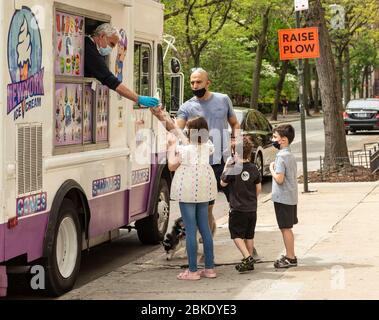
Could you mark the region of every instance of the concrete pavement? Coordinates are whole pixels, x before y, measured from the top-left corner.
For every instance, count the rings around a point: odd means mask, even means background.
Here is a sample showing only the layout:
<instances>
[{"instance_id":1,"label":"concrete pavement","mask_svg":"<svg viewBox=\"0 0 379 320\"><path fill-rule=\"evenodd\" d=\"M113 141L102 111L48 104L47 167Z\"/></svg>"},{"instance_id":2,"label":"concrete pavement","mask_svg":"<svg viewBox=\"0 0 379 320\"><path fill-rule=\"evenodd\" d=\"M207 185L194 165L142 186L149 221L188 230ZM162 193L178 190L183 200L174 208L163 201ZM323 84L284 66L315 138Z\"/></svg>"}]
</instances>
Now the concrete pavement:
<instances>
[{"instance_id":1,"label":"concrete pavement","mask_svg":"<svg viewBox=\"0 0 379 320\"><path fill-rule=\"evenodd\" d=\"M379 221L379 181L359 183L310 184L310 189L318 192L302 194L303 187L299 184L299 224L294 227L296 251L300 266L287 270L274 270L273 261L283 253L283 245L280 232L277 227L272 203L269 196L259 199L256 235L256 246L264 262L257 265L254 271L240 275L233 267L241 258L229 235L226 214L218 220L218 227L214 242L218 277L214 279L202 279L198 281L178 281L176 276L187 262L186 258L177 258L171 261L166 261L164 251L160 246L154 251L131 263L127 264L96 280L65 295L61 299L120 299L163 300L189 299L193 300L228 299L379 299L379 253L378 249L379 237L378 229ZM218 208L227 212L227 204L223 195L219 193Z\"/></svg>"},{"instance_id":2,"label":"concrete pavement","mask_svg":"<svg viewBox=\"0 0 379 320\"><path fill-rule=\"evenodd\" d=\"M301 116L299 112L294 111L290 111L287 116L283 117L283 115L278 113L277 119L276 121L270 120L271 116L272 115L266 115L267 120L274 126L276 126L283 123L288 123L296 121L300 121ZM311 119L316 118L323 117L323 112L315 114L313 111L310 111L310 113L312 117L307 117L306 115L306 119Z\"/></svg>"}]
</instances>

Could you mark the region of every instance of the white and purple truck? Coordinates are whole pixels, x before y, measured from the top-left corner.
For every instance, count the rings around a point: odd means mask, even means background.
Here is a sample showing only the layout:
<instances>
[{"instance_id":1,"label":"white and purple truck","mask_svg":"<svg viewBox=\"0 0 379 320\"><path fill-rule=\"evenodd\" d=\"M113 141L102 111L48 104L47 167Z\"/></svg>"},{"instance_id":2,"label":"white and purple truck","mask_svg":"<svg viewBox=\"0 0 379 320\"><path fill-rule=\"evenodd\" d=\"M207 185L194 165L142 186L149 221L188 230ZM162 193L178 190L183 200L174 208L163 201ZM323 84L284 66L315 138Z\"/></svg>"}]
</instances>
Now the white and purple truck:
<instances>
[{"instance_id":1,"label":"white and purple truck","mask_svg":"<svg viewBox=\"0 0 379 320\"><path fill-rule=\"evenodd\" d=\"M93 79L84 76L84 37L102 22L109 22L120 30L121 41L108 59L109 67L127 86L142 95L159 95L164 101L163 26L164 5L155 0L59 0L17 0L13 1L0 1L0 62L0 118L0 296L6 295L8 283L7 268L16 261L25 264L32 264L36 261L44 267L48 289L53 295L60 295L73 287L80 269L81 251L119 236L119 229L134 223L141 243L154 244L162 240L168 225L170 205L169 192L172 177L166 165L165 130L148 109L139 107Z\"/></svg>"}]
</instances>

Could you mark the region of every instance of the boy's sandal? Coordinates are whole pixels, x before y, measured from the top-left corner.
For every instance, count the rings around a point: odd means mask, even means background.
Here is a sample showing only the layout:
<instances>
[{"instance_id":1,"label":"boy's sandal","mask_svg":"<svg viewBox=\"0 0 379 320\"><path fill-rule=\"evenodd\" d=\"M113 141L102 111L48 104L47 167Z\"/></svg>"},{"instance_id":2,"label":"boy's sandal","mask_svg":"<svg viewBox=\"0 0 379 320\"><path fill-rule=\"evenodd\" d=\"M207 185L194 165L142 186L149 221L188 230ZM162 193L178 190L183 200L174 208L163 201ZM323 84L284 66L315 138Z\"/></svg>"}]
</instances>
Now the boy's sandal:
<instances>
[{"instance_id":1,"label":"boy's sandal","mask_svg":"<svg viewBox=\"0 0 379 320\"><path fill-rule=\"evenodd\" d=\"M215 273L214 269L203 269L199 271L199 275L202 277L209 278L216 278L217 276L216 271Z\"/></svg>"},{"instance_id":2,"label":"boy's sandal","mask_svg":"<svg viewBox=\"0 0 379 320\"><path fill-rule=\"evenodd\" d=\"M177 275L177 279L180 280L200 280L200 276L198 272L192 272L188 269L183 272Z\"/></svg>"}]
</instances>

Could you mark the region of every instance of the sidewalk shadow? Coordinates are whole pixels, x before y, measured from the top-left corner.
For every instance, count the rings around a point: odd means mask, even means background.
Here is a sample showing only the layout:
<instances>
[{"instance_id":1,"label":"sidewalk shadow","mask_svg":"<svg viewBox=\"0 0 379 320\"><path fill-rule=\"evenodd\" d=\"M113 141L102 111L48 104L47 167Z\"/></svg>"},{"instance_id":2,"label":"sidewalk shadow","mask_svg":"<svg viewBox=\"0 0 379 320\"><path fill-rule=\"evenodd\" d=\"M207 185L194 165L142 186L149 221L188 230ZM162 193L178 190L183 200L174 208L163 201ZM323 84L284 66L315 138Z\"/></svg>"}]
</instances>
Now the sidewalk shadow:
<instances>
[{"instance_id":1,"label":"sidewalk shadow","mask_svg":"<svg viewBox=\"0 0 379 320\"><path fill-rule=\"evenodd\" d=\"M302 271L317 272L321 271L328 270L332 271L333 269L337 270L338 269L348 269L363 268L367 268L374 267L374 265L368 264L359 264L347 262L340 261L332 262L321 262L325 260L318 257L308 257L301 259L299 259L299 263L296 269L298 271Z\"/></svg>"}]
</instances>

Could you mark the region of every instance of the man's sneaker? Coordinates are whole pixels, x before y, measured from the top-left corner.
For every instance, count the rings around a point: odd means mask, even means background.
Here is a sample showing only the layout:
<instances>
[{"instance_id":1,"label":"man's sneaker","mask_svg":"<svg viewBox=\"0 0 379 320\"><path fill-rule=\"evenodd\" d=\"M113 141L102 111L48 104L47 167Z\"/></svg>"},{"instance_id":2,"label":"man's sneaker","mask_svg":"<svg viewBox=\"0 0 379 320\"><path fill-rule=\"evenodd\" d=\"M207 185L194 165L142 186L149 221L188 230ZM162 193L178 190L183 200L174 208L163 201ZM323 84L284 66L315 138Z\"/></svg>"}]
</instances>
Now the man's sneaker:
<instances>
[{"instance_id":1,"label":"man's sneaker","mask_svg":"<svg viewBox=\"0 0 379 320\"><path fill-rule=\"evenodd\" d=\"M238 272L244 272L254 270L254 259L250 256L241 260L243 261L235 266L235 267Z\"/></svg>"},{"instance_id":2,"label":"man's sneaker","mask_svg":"<svg viewBox=\"0 0 379 320\"><path fill-rule=\"evenodd\" d=\"M296 256L294 259L287 258L286 256L282 255L281 258L275 261L274 266L276 268L284 268L297 267L297 260Z\"/></svg>"}]
</instances>

